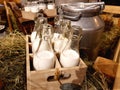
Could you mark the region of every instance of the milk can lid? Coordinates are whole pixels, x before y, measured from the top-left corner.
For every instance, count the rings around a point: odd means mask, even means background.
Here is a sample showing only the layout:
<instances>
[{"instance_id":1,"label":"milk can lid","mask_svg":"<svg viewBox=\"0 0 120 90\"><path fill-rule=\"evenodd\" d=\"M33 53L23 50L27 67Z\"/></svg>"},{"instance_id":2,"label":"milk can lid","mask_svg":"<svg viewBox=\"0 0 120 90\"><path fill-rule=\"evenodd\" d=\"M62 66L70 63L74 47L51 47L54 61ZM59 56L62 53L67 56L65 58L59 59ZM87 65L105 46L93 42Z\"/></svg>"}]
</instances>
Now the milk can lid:
<instances>
[{"instance_id":1,"label":"milk can lid","mask_svg":"<svg viewBox=\"0 0 120 90\"><path fill-rule=\"evenodd\" d=\"M93 15L100 14L98 13L104 9L104 2L100 2L90 3L78 2L80 3L71 3L65 4L61 4L62 9L65 14L69 12L69 16L71 12L71 14L72 16L74 12L75 15L77 13L81 13L83 15L88 15L86 16Z\"/></svg>"}]
</instances>

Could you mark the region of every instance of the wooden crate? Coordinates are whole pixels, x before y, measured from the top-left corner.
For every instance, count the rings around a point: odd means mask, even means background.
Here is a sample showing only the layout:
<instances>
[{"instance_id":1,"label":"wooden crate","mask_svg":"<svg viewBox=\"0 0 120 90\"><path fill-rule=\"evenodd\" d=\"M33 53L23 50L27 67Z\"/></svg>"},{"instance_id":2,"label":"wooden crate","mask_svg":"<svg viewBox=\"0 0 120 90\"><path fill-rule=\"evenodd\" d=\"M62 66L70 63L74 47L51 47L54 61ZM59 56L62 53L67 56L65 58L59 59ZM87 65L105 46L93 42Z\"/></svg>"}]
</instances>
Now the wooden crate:
<instances>
[{"instance_id":1,"label":"wooden crate","mask_svg":"<svg viewBox=\"0 0 120 90\"><path fill-rule=\"evenodd\" d=\"M31 20L34 20L36 16L36 13L31 12L21 11L22 15L23 18Z\"/></svg>"},{"instance_id":2,"label":"wooden crate","mask_svg":"<svg viewBox=\"0 0 120 90\"><path fill-rule=\"evenodd\" d=\"M62 68L58 60L56 60L55 68L53 69L44 70L40 70L38 71L34 70L32 62L33 62L32 52L31 48L32 48L30 40L30 36L27 35L26 38L26 64L27 80L27 90L60 90L60 86L61 84L57 81L59 80L55 80L54 77L54 76L56 72L56 70L59 70L62 75L64 75L64 77L60 78L59 82L60 81L63 84L68 83L72 83L76 84L81 85L83 81L86 74L87 67L85 63L80 59L80 64L78 66L67 68Z\"/></svg>"},{"instance_id":3,"label":"wooden crate","mask_svg":"<svg viewBox=\"0 0 120 90\"><path fill-rule=\"evenodd\" d=\"M26 19L33 20L36 18L37 14L38 13L29 12L25 11L21 11L22 15L22 17ZM44 11L43 9L43 14L47 17L49 18L57 16L57 13L56 9L45 9Z\"/></svg>"}]
</instances>

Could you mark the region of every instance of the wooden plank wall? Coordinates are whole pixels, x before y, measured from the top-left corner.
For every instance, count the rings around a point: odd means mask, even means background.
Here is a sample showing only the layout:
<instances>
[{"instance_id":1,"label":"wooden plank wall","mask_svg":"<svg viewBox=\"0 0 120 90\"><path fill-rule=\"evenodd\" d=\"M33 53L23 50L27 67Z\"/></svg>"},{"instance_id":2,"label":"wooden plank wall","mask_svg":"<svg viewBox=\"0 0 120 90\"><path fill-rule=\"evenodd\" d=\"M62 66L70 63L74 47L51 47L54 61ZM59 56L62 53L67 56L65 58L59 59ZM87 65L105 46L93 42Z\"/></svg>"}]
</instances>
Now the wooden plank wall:
<instances>
[{"instance_id":1,"label":"wooden plank wall","mask_svg":"<svg viewBox=\"0 0 120 90\"><path fill-rule=\"evenodd\" d=\"M105 9L102 11L115 14L120 14L120 6L107 5L105 5Z\"/></svg>"}]
</instances>

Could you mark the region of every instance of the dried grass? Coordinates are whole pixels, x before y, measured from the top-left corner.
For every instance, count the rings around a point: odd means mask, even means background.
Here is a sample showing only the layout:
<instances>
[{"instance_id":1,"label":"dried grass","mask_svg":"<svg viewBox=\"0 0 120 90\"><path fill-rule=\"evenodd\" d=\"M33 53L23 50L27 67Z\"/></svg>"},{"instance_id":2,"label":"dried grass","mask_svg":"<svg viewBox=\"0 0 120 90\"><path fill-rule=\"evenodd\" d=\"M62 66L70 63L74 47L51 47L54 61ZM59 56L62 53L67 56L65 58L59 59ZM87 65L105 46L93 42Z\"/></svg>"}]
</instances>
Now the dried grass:
<instances>
[{"instance_id":1,"label":"dried grass","mask_svg":"<svg viewBox=\"0 0 120 90\"><path fill-rule=\"evenodd\" d=\"M12 33L8 35L4 38L0 39L0 78L3 82L4 83L4 87L3 90L24 90L26 88L26 84L25 75L26 74L25 63L26 56L25 53L25 42L24 35L21 34L17 32L18 33Z\"/></svg>"}]
</instances>

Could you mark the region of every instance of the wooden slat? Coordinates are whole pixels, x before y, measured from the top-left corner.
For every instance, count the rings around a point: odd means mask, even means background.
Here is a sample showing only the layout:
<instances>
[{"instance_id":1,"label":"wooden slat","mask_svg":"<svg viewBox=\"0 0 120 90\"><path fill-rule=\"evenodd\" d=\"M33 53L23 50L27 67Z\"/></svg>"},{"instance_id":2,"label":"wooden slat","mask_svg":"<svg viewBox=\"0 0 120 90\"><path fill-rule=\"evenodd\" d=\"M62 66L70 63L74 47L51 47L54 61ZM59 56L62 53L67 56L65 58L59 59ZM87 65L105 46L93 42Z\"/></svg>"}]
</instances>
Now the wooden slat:
<instances>
[{"instance_id":1,"label":"wooden slat","mask_svg":"<svg viewBox=\"0 0 120 90\"><path fill-rule=\"evenodd\" d=\"M4 1L5 11L6 9L6 14L7 18L10 31L11 33L13 31L12 24L10 18L9 7L7 5L6 1Z\"/></svg>"},{"instance_id":2,"label":"wooden slat","mask_svg":"<svg viewBox=\"0 0 120 90\"><path fill-rule=\"evenodd\" d=\"M118 64L112 60L105 58L101 57L97 57L97 58L94 63L94 66L92 66L96 69L95 70L103 73L111 77L115 78Z\"/></svg>"},{"instance_id":3,"label":"wooden slat","mask_svg":"<svg viewBox=\"0 0 120 90\"><path fill-rule=\"evenodd\" d=\"M115 62L119 62L120 64L120 59L119 61L120 57L120 38L118 42L118 43L115 54L113 59Z\"/></svg>"},{"instance_id":4,"label":"wooden slat","mask_svg":"<svg viewBox=\"0 0 120 90\"><path fill-rule=\"evenodd\" d=\"M105 5L105 9L103 11L108 13L119 14L120 14L120 6L107 5Z\"/></svg>"},{"instance_id":5,"label":"wooden slat","mask_svg":"<svg viewBox=\"0 0 120 90\"><path fill-rule=\"evenodd\" d=\"M120 90L120 62L118 65L116 76L114 84L113 90Z\"/></svg>"},{"instance_id":6,"label":"wooden slat","mask_svg":"<svg viewBox=\"0 0 120 90\"><path fill-rule=\"evenodd\" d=\"M46 9L42 12L49 18L57 16L57 12L56 9Z\"/></svg>"},{"instance_id":7,"label":"wooden slat","mask_svg":"<svg viewBox=\"0 0 120 90\"><path fill-rule=\"evenodd\" d=\"M26 68L27 80L28 78L27 82L27 90L30 90L31 88L31 86L28 86L28 84L30 84L32 83L28 81L31 80L30 76L31 78L30 73L30 69L29 65L30 67L29 58L30 60L28 53L29 55L29 50L28 52L29 48L28 43L26 43ZM28 42L29 38L26 34L26 42Z\"/></svg>"},{"instance_id":8,"label":"wooden slat","mask_svg":"<svg viewBox=\"0 0 120 90\"><path fill-rule=\"evenodd\" d=\"M116 74L116 76L114 84L113 90L120 90L120 40L119 38L117 49L116 47L116 51L114 57L114 61L118 62L118 66Z\"/></svg>"}]
</instances>

